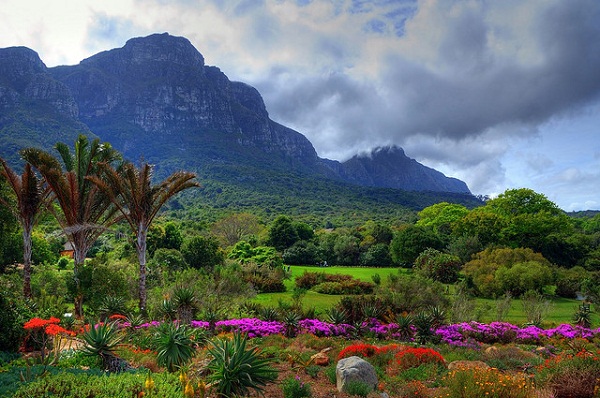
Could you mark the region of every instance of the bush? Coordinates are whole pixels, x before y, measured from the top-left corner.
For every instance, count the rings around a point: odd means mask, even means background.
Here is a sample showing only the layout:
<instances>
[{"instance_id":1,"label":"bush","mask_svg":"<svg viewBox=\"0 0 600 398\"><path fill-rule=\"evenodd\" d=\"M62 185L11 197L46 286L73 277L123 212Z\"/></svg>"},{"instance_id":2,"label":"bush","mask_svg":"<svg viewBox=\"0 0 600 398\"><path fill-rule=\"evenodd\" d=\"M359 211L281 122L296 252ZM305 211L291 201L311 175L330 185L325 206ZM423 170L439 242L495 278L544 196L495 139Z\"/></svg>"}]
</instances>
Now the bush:
<instances>
[{"instance_id":1,"label":"bush","mask_svg":"<svg viewBox=\"0 0 600 398\"><path fill-rule=\"evenodd\" d=\"M8 291L0 290L0 351L16 352L21 342L25 336L25 331L22 326L32 313L22 300L10 296Z\"/></svg>"},{"instance_id":2,"label":"bush","mask_svg":"<svg viewBox=\"0 0 600 398\"><path fill-rule=\"evenodd\" d=\"M420 254L415 261L414 268L424 276L443 283L453 283L457 281L462 264L458 257L429 248Z\"/></svg>"},{"instance_id":3,"label":"bush","mask_svg":"<svg viewBox=\"0 0 600 398\"><path fill-rule=\"evenodd\" d=\"M345 387L345 392L352 396L367 397L373 389L371 386L364 382L359 380L351 380Z\"/></svg>"},{"instance_id":4,"label":"bush","mask_svg":"<svg viewBox=\"0 0 600 398\"><path fill-rule=\"evenodd\" d=\"M451 398L474 397L511 398L526 398L531 397L534 389L532 381L524 373L505 373L497 369L489 368L491 369L460 369L451 371L444 377L442 382L444 387L445 396Z\"/></svg>"},{"instance_id":5,"label":"bush","mask_svg":"<svg viewBox=\"0 0 600 398\"><path fill-rule=\"evenodd\" d=\"M552 390L555 397L576 397L585 398L598 396L594 394L600 386L600 362L597 356L599 352L594 353L587 351L581 351L574 355L569 353L563 353L546 360L544 364L538 366L536 376L536 381L541 385Z\"/></svg>"},{"instance_id":6,"label":"bush","mask_svg":"<svg viewBox=\"0 0 600 398\"><path fill-rule=\"evenodd\" d=\"M282 387L284 398L307 398L313 396L309 384L302 382L298 376L294 378L291 377L284 380L282 384Z\"/></svg>"},{"instance_id":7,"label":"bush","mask_svg":"<svg viewBox=\"0 0 600 398\"><path fill-rule=\"evenodd\" d=\"M387 306L395 313L413 313L433 307L438 307L442 309L449 307L449 300L445 293L445 288L443 284L439 282L430 280L418 275L398 276L390 275L389 282L385 288L380 288L378 296L382 298Z\"/></svg>"},{"instance_id":8,"label":"bush","mask_svg":"<svg viewBox=\"0 0 600 398\"><path fill-rule=\"evenodd\" d=\"M134 373L127 373L107 375L97 371L66 370L41 378L37 378L31 382L20 387L12 397L17 398L46 397L54 396L65 398L82 398L86 397L105 398L127 398L143 396L142 392L149 395L144 385L144 378ZM159 396L165 398L180 398L182 395L179 381L175 375L164 374L156 378L153 387L151 396ZM57 370L50 369L52 374Z\"/></svg>"},{"instance_id":9,"label":"bush","mask_svg":"<svg viewBox=\"0 0 600 398\"><path fill-rule=\"evenodd\" d=\"M314 243L305 241L298 241L288 248L283 252L283 261L285 264L296 265L310 265L315 264L318 260L318 248Z\"/></svg>"},{"instance_id":10,"label":"bush","mask_svg":"<svg viewBox=\"0 0 600 398\"><path fill-rule=\"evenodd\" d=\"M395 360L398 366L402 369L414 368L424 364L436 364L445 366L445 361L441 354L430 348L417 348L409 347L398 352L395 356Z\"/></svg>"}]
</instances>

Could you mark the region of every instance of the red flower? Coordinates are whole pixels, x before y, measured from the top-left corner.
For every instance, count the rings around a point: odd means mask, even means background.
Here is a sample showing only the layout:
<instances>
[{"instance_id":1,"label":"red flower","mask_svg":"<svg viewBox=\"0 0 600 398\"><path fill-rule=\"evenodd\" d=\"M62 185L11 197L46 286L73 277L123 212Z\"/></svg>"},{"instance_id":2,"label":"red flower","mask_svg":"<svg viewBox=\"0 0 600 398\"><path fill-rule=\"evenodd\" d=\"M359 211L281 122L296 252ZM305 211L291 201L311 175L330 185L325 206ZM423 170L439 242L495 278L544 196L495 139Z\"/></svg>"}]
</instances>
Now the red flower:
<instances>
[{"instance_id":1,"label":"red flower","mask_svg":"<svg viewBox=\"0 0 600 398\"><path fill-rule=\"evenodd\" d=\"M434 350L429 348L407 348L399 352L395 355L398 365L404 368L418 367L419 365L429 363L435 363L444 364L445 361L441 354Z\"/></svg>"},{"instance_id":2,"label":"red flower","mask_svg":"<svg viewBox=\"0 0 600 398\"><path fill-rule=\"evenodd\" d=\"M114 314L109 317L109 319L114 320L127 320L127 317L123 315L119 314Z\"/></svg>"},{"instance_id":3,"label":"red flower","mask_svg":"<svg viewBox=\"0 0 600 398\"><path fill-rule=\"evenodd\" d=\"M50 335L51 336L55 336L58 334L69 334L71 333L62 327L56 324L49 324L45 329L46 334Z\"/></svg>"},{"instance_id":4,"label":"red flower","mask_svg":"<svg viewBox=\"0 0 600 398\"><path fill-rule=\"evenodd\" d=\"M48 321L40 318L32 318L24 324L24 329L29 330L31 330L39 328L44 328L48 323Z\"/></svg>"},{"instance_id":5,"label":"red flower","mask_svg":"<svg viewBox=\"0 0 600 398\"><path fill-rule=\"evenodd\" d=\"M340 352L338 356L338 360L352 356L369 357L375 355L378 351L378 347L368 344L356 344L347 347Z\"/></svg>"}]
</instances>

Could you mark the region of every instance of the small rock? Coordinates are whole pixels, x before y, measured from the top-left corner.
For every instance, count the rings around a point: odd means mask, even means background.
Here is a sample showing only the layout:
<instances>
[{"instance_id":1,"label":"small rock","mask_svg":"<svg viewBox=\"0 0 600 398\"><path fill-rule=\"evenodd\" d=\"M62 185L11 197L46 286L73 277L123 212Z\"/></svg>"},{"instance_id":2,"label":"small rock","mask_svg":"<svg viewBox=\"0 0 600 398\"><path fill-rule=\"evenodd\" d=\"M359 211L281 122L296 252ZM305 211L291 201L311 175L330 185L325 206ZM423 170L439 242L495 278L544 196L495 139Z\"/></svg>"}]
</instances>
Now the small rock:
<instances>
[{"instance_id":1,"label":"small rock","mask_svg":"<svg viewBox=\"0 0 600 398\"><path fill-rule=\"evenodd\" d=\"M326 353L322 352L312 355L311 358L312 362L316 365L321 366L328 366L330 361L329 357Z\"/></svg>"}]
</instances>

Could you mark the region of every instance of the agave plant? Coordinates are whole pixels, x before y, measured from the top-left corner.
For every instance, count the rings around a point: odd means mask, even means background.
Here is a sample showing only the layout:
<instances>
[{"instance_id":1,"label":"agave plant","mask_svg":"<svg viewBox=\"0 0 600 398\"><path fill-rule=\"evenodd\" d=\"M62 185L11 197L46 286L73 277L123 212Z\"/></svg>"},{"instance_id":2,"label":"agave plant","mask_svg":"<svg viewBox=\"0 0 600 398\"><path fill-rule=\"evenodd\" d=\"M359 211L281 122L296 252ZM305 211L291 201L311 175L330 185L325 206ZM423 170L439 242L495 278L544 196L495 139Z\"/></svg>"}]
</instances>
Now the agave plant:
<instances>
[{"instance_id":1,"label":"agave plant","mask_svg":"<svg viewBox=\"0 0 600 398\"><path fill-rule=\"evenodd\" d=\"M155 337L155 344L157 348L157 361L158 365L164 367L170 372L174 372L178 369L186 364L195 354L194 340L192 339L193 329L186 325L182 325L172 322L164 322L158 328Z\"/></svg>"},{"instance_id":2,"label":"agave plant","mask_svg":"<svg viewBox=\"0 0 600 398\"><path fill-rule=\"evenodd\" d=\"M279 316L278 310L272 307L265 307L260 311L259 316L260 320L269 321L274 321L278 320Z\"/></svg>"},{"instance_id":3,"label":"agave plant","mask_svg":"<svg viewBox=\"0 0 600 398\"><path fill-rule=\"evenodd\" d=\"M207 367L210 372L208 378L219 397L247 397L252 391L262 393L267 384L276 380L277 376L277 371L269 366L268 360L260 357L257 347L246 349L247 338L239 333L234 333L232 340L226 339L220 339L215 342L211 342L211 346L207 349L213 358Z\"/></svg>"},{"instance_id":4,"label":"agave plant","mask_svg":"<svg viewBox=\"0 0 600 398\"><path fill-rule=\"evenodd\" d=\"M294 311L289 311L284 313L282 317L282 321L285 326L285 337L292 338L296 336L298 329L299 323L301 319L301 315Z\"/></svg>"},{"instance_id":5,"label":"agave plant","mask_svg":"<svg viewBox=\"0 0 600 398\"><path fill-rule=\"evenodd\" d=\"M181 286L177 286L173 292L174 302L176 308L178 319L184 324L189 325L193 319L195 308L196 310L196 294L193 288Z\"/></svg>"},{"instance_id":6,"label":"agave plant","mask_svg":"<svg viewBox=\"0 0 600 398\"><path fill-rule=\"evenodd\" d=\"M101 358L104 369L111 371L116 371L123 370L123 361L116 356L115 351L122 340L124 336L120 334L118 329L114 323L106 323L93 326L83 333L81 337L84 343L82 354L90 356L97 356Z\"/></svg>"},{"instance_id":7,"label":"agave plant","mask_svg":"<svg viewBox=\"0 0 600 398\"><path fill-rule=\"evenodd\" d=\"M158 312L163 319L167 321L174 321L177 317L177 310L175 305L173 301L168 298L164 298L159 307Z\"/></svg>"},{"instance_id":8,"label":"agave plant","mask_svg":"<svg viewBox=\"0 0 600 398\"><path fill-rule=\"evenodd\" d=\"M399 339L402 341L409 341L413 338L414 332L414 326L413 317L409 314L400 314L396 319L396 324L398 325L398 329Z\"/></svg>"},{"instance_id":9,"label":"agave plant","mask_svg":"<svg viewBox=\"0 0 600 398\"><path fill-rule=\"evenodd\" d=\"M326 313L326 320L331 323L338 325L348 323L348 316L346 312L342 309L340 309L336 307L331 307Z\"/></svg>"},{"instance_id":10,"label":"agave plant","mask_svg":"<svg viewBox=\"0 0 600 398\"><path fill-rule=\"evenodd\" d=\"M98 315L99 315L101 320L104 321L112 315L124 315L128 312L127 307L125 301L122 297L114 296L106 296L102 301L97 311Z\"/></svg>"},{"instance_id":11,"label":"agave plant","mask_svg":"<svg viewBox=\"0 0 600 398\"><path fill-rule=\"evenodd\" d=\"M446 324L446 313L441 307L437 306L433 306L429 308L429 314L431 321L433 330L434 329L436 329Z\"/></svg>"},{"instance_id":12,"label":"agave plant","mask_svg":"<svg viewBox=\"0 0 600 398\"><path fill-rule=\"evenodd\" d=\"M140 326L144 323L145 323L145 319L143 315L141 314L129 313L127 316L126 320L129 324L130 329L134 329Z\"/></svg>"},{"instance_id":13,"label":"agave plant","mask_svg":"<svg viewBox=\"0 0 600 398\"><path fill-rule=\"evenodd\" d=\"M216 326L216 322L220 319L221 315L221 311L215 306L208 306L203 312L203 319L208 322L209 326L208 329L212 334L215 330Z\"/></svg>"},{"instance_id":14,"label":"agave plant","mask_svg":"<svg viewBox=\"0 0 600 398\"><path fill-rule=\"evenodd\" d=\"M423 311L421 311L415 315L413 319L413 323L416 329L416 339L419 344L424 344L430 341L434 336L432 329L432 320L431 316Z\"/></svg>"}]
</instances>

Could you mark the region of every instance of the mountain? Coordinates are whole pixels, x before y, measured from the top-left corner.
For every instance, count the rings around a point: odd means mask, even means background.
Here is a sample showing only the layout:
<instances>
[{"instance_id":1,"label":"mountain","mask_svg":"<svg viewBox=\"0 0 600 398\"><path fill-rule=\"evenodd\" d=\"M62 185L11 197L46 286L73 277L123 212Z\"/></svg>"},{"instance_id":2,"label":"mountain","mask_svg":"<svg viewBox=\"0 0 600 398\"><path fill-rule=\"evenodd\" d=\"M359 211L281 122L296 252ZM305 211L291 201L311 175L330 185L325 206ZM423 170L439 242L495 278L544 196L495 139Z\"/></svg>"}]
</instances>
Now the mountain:
<instances>
[{"instance_id":1,"label":"mountain","mask_svg":"<svg viewBox=\"0 0 600 398\"><path fill-rule=\"evenodd\" d=\"M49 148L58 141L72 143L79 132L109 142L127 158L136 161L141 158L155 164L159 174L182 168L198 171L201 177L232 183L252 182L256 187L267 181L267 186L292 174L304 179L315 179L358 186L402 190L456 194L468 202L474 200L464 182L448 177L407 157L400 147L380 148L368 156L357 156L343 163L318 157L314 147L305 136L270 119L261 95L256 89L244 83L231 81L219 68L205 65L204 58L187 39L164 33L128 40L124 47L99 53L82 61L77 65L47 68L34 50L23 47L0 49L0 156L15 160L18 149L28 146Z\"/></svg>"}]
</instances>

